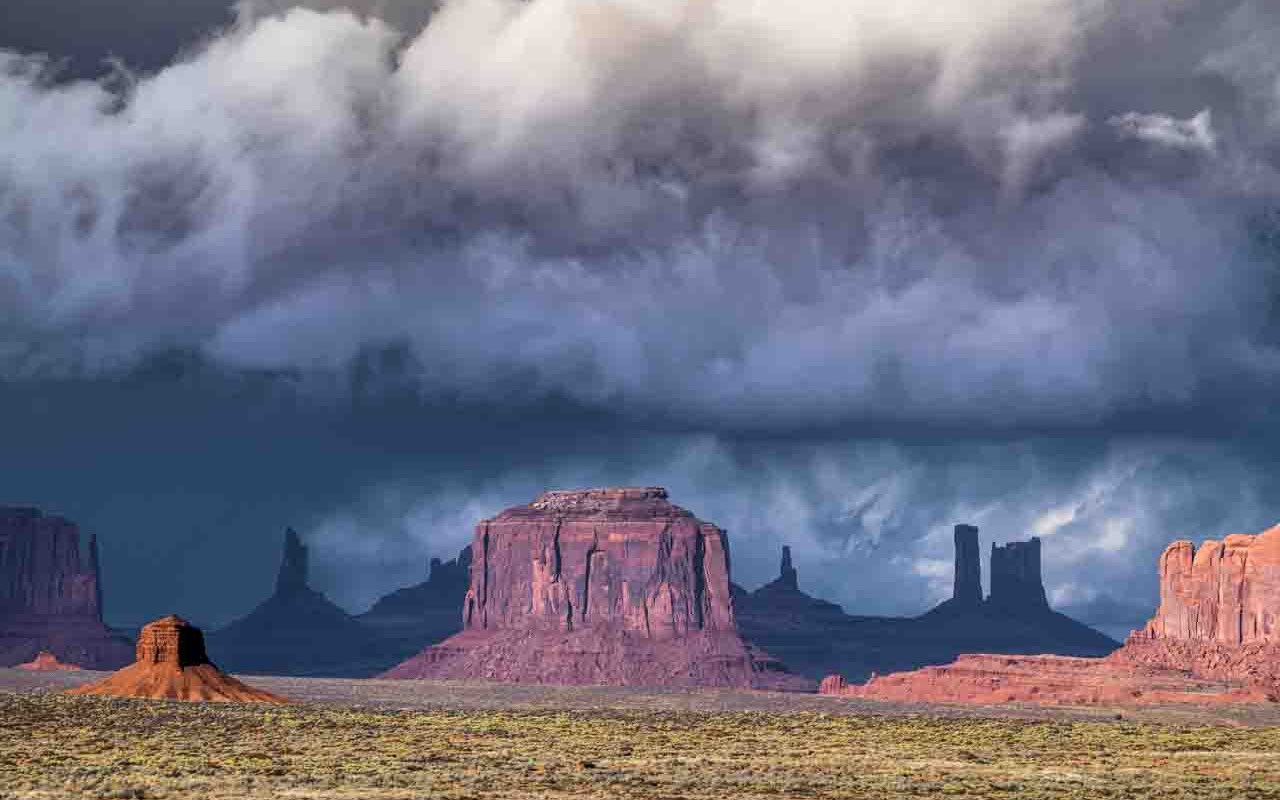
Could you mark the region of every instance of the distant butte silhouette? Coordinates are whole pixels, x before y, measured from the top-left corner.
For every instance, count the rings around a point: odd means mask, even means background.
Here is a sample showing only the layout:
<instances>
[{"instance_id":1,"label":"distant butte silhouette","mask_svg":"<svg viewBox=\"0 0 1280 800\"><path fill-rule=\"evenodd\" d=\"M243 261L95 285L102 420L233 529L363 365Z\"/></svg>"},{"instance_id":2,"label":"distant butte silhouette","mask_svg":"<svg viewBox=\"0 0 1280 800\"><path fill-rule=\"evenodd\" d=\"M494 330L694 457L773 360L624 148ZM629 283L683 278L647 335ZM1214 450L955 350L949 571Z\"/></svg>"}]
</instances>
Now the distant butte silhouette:
<instances>
[{"instance_id":1,"label":"distant butte silhouette","mask_svg":"<svg viewBox=\"0 0 1280 800\"><path fill-rule=\"evenodd\" d=\"M136 648L136 661L102 681L70 690L70 694L94 695L191 701L282 704L288 702L283 698L251 687L219 670L207 657L202 631L177 616L170 615L142 627Z\"/></svg>"},{"instance_id":2,"label":"distant butte silhouette","mask_svg":"<svg viewBox=\"0 0 1280 800\"><path fill-rule=\"evenodd\" d=\"M247 615L210 634L210 642L227 668L238 673L325 677L368 677L395 663L388 652L389 646L375 631L352 618L347 612L309 585L309 553L296 531L290 528L285 531L282 556L274 592Z\"/></svg>"},{"instance_id":3,"label":"distant butte silhouette","mask_svg":"<svg viewBox=\"0 0 1280 800\"><path fill-rule=\"evenodd\" d=\"M1121 643L1048 607L1041 577L1041 543L1039 539L992 546L991 595L983 600L978 527L962 524L954 526L955 576L953 596L919 617L883 617L846 614L840 606L805 594L800 587L790 548L784 547L779 578L751 593L733 586L738 626L745 638L781 659L788 668L817 680L834 672L857 682L877 673L896 672L947 663L963 653L1052 654L1101 657L1117 649Z\"/></svg>"}]
</instances>

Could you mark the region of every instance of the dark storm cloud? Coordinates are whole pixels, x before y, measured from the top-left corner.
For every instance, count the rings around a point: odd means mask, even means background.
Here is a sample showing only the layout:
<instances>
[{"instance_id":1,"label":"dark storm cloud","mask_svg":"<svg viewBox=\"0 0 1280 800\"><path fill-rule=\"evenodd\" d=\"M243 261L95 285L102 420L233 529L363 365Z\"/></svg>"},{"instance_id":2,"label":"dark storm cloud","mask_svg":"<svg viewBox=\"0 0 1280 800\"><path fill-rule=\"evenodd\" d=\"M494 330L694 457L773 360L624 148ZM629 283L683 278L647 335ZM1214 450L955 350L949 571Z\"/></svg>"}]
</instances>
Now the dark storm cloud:
<instances>
[{"instance_id":1,"label":"dark storm cloud","mask_svg":"<svg viewBox=\"0 0 1280 800\"><path fill-rule=\"evenodd\" d=\"M6 4L4 20L38 20L47 31L0 24L11 53L0 60L0 497L67 513L104 538L109 615L127 623L176 610L211 623L245 611L271 588L283 525L296 525L315 546L316 582L352 610L423 576L428 556L452 557L478 518L557 486L662 483L681 504L731 530L735 577L750 587L773 577L781 544L794 546L805 587L861 613L918 613L949 592L952 523L980 524L984 544L1042 534L1050 598L1116 629L1135 623L1155 601L1154 558L1169 540L1257 531L1274 522L1276 426L1267 419L1280 365L1274 321L1280 186L1280 7L1268 2L1053 0L744 3L737 0L453 0L441 6L393 0L356 5L316 1L246 5L239 24L194 50L221 22L222 5L172 4L147 15L147 46L106 35L58 39L60 14ZM103 50L136 66L95 85L66 79L95 71ZM29 51L44 48L77 61L59 73Z\"/></svg>"},{"instance_id":2,"label":"dark storm cloud","mask_svg":"<svg viewBox=\"0 0 1280 800\"><path fill-rule=\"evenodd\" d=\"M36 61L7 56L0 91L0 368L9 377L114 373L166 348L193 348L229 369L276 369L340 375L371 351L399 346L422 393L525 402L558 395L589 407L722 429L821 427L860 423L976 427L1079 426L1172 411L1260 413L1259 395L1278 375L1270 324L1274 265L1267 213L1278 192L1273 143L1280 119L1274 60L1260 43L1280 31L1272 4L1053 0L959 4L812 2L794 4L456 0L408 39L380 21L263 6L201 51L115 94L95 84L48 85Z\"/></svg>"}]
</instances>

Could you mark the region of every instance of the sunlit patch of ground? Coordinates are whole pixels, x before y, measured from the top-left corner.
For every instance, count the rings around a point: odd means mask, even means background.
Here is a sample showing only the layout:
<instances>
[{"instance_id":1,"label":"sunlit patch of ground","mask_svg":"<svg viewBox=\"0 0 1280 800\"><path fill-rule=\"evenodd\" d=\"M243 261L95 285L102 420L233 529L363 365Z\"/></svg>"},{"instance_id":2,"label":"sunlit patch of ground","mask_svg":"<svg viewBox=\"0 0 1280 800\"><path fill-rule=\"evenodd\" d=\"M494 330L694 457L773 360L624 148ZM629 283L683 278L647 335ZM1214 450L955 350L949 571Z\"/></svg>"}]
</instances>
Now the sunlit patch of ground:
<instances>
[{"instance_id":1,"label":"sunlit patch of ground","mask_svg":"<svg viewBox=\"0 0 1280 800\"><path fill-rule=\"evenodd\" d=\"M889 797L1026 798L1280 798L1280 727L1209 724L1188 717L1142 722L1030 710L990 719L973 710L936 709L924 715L903 707L850 704L830 698L719 692L691 693L407 683L258 679L255 684L310 701L286 707L185 704L67 696L47 691L56 681L22 687L0 677L0 753L0 798L248 798L269 797L318 798L876 798Z\"/></svg>"}]
</instances>

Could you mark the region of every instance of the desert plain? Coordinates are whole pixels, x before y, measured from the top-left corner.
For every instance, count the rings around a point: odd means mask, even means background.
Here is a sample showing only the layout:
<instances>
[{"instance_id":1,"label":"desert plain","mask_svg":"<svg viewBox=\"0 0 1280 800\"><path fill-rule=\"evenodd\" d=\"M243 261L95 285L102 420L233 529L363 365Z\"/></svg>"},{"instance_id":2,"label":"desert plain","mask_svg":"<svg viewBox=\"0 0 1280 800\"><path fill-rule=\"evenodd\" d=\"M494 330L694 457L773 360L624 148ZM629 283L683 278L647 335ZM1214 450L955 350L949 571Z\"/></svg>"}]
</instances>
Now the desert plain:
<instances>
[{"instance_id":1,"label":"desert plain","mask_svg":"<svg viewBox=\"0 0 1280 800\"><path fill-rule=\"evenodd\" d=\"M33 673L0 669L0 798L368 798L372 800L423 798L854 798L915 797L989 798L1280 798L1280 708L1277 704L1131 707L957 706L900 704L828 696L718 689L660 690L616 687L507 685L482 683L246 677L253 685L290 698L290 706L204 704L64 695L63 690L103 676L92 672Z\"/></svg>"}]
</instances>

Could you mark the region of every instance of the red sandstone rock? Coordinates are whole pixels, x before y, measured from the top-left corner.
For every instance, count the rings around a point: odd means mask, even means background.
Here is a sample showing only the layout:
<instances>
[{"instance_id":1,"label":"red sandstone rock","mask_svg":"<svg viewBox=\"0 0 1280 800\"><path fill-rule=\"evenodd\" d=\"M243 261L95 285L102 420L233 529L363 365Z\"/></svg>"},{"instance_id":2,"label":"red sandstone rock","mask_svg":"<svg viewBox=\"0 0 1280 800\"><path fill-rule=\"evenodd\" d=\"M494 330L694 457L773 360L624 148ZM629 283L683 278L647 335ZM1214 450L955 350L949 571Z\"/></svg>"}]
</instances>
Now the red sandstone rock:
<instances>
[{"instance_id":1,"label":"red sandstone rock","mask_svg":"<svg viewBox=\"0 0 1280 800\"><path fill-rule=\"evenodd\" d=\"M661 487L547 492L528 505L511 508L476 527L472 548L471 582L463 606L464 631L386 673L390 678L476 678L520 682L809 687L813 684L785 673L774 659L744 643L737 633L730 589L727 534L671 502Z\"/></svg>"},{"instance_id":2,"label":"red sandstone rock","mask_svg":"<svg viewBox=\"0 0 1280 800\"><path fill-rule=\"evenodd\" d=\"M14 665L31 659L44 649L61 659L93 669L113 669L129 662L131 643L105 626L102 620L101 585L96 537L90 537L87 553L82 556L80 533L76 525L61 517L46 515L36 509L0 507L0 665Z\"/></svg>"},{"instance_id":3,"label":"red sandstone rock","mask_svg":"<svg viewBox=\"0 0 1280 800\"><path fill-rule=\"evenodd\" d=\"M207 659L202 632L179 617L171 615L144 626L137 641L135 662L102 681L70 690L69 694L88 694L170 700L283 704L288 701L273 694L253 688L222 672Z\"/></svg>"},{"instance_id":4,"label":"red sandstone rock","mask_svg":"<svg viewBox=\"0 0 1280 800\"><path fill-rule=\"evenodd\" d=\"M83 668L74 664L67 664L59 661L55 654L48 651L41 651L32 661L17 665L17 669L32 671L78 671Z\"/></svg>"},{"instance_id":5,"label":"red sandstone rock","mask_svg":"<svg viewBox=\"0 0 1280 800\"><path fill-rule=\"evenodd\" d=\"M1145 669L1111 660L1057 656L1016 656L976 654L961 656L951 664L872 678L864 684L837 687L834 681L824 693L894 702L946 703L992 705L1008 703L1030 703L1047 705L1260 702L1267 700L1267 693L1257 688L1190 677L1177 671Z\"/></svg>"},{"instance_id":6,"label":"red sandstone rock","mask_svg":"<svg viewBox=\"0 0 1280 800\"><path fill-rule=\"evenodd\" d=\"M849 685L842 675L832 674L823 678L819 686L819 694L825 694L838 695L846 692Z\"/></svg>"},{"instance_id":7,"label":"red sandstone rock","mask_svg":"<svg viewBox=\"0 0 1280 800\"><path fill-rule=\"evenodd\" d=\"M1255 642L1280 642L1280 525L1258 535L1230 535L1222 541L1208 540L1197 550L1190 541L1173 542L1163 553L1159 563L1161 607L1144 631L1150 638L1207 641L1233 645Z\"/></svg>"}]
</instances>

